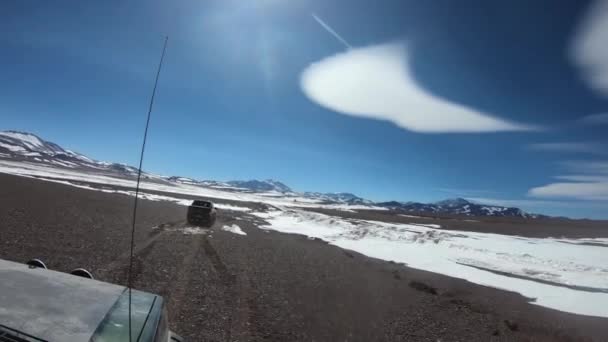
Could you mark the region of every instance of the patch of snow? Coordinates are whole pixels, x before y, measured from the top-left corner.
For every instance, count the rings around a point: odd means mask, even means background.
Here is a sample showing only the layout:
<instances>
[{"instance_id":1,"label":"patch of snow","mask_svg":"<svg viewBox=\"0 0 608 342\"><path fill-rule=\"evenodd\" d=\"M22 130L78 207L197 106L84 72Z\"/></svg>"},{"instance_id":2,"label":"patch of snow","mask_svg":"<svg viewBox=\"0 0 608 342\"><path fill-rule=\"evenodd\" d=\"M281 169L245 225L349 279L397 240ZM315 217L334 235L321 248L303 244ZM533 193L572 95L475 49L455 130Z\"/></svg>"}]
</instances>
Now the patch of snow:
<instances>
[{"instance_id":1,"label":"patch of snow","mask_svg":"<svg viewBox=\"0 0 608 342\"><path fill-rule=\"evenodd\" d=\"M173 197L161 195L145 193L140 192L139 194L139 198L140 198L153 201L167 201L175 203L179 205L186 206L188 206L192 204L192 200ZM128 194L132 196L136 196L134 191L129 191Z\"/></svg>"},{"instance_id":2,"label":"patch of snow","mask_svg":"<svg viewBox=\"0 0 608 342\"><path fill-rule=\"evenodd\" d=\"M243 207L226 204L218 203L214 203L214 206L219 209L226 210L237 211L241 211L245 212L253 210L247 207Z\"/></svg>"},{"instance_id":3,"label":"patch of snow","mask_svg":"<svg viewBox=\"0 0 608 342\"><path fill-rule=\"evenodd\" d=\"M0 147L2 147L13 152L25 152L26 150L21 146L13 145L2 143L0 141Z\"/></svg>"},{"instance_id":4,"label":"patch of snow","mask_svg":"<svg viewBox=\"0 0 608 342\"><path fill-rule=\"evenodd\" d=\"M236 234L241 235L248 235L243 231L242 231L240 227L238 225L234 224L230 226L226 225L222 227L222 230Z\"/></svg>"},{"instance_id":5,"label":"patch of snow","mask_svg":"<svg viewBox=\"0 0 608 342\"><path fill-rule=\"evenodd\" d=\"M427 217L411 215L401 214L398 215L398 216L410 218L414 218L427 219L432 219L428 217Z\"/></svg>"},{"instance_id":6,"label":"patch of snow","mask_svg":"<svg viewBox=\"0 0 608 342\"><path fill-rule=\"evenodd\" d=\"M97 188L86 185L76 184L69 181L60 180L56 179L46 179L47 181L55 183L63 184L82 189L94 191L98 191L106 193L121 194L135 197L135 191L120 190L112 189ZM138 197L142 199L154 201L166 201L175 203L179 205L188 206L192 203L192 200L186 199L143 192L139 191Z\"/></svg>"},{"instance_id":7,"label":"patch of snow","mask_svg":"<svg viewBox=\"0 0 608 342\"><path fill-rule=\"evenodd\" d=\"M70 150L65 150L68 154L69 155L76 158L84 161L90 163L94 164L97 162L83 155Z\"/></svg>"},{"instance_id":8,"label":"patch of snow","mask_svg":"<svg viewBox=\"0 0 608 342\"><path fill-rule=\"evenodd\" d=\"M43 145L41 141L36 137L32 135L16 132L10 132L6 131L8 132L0 132L0 135L19 140L23 142L31 148L42 147Z\"/></svg>"},{"instance_id":9,"label":"patch of snow","mask_svg":"<svg viewBox=\"0 0 608 342\"><path fill-rule=\"evenodd\" d=\"M489 206L483 206L481 209L486 211L489 215L493 215L497 212L499 213L504 211L508 209L509 208L503 207Z\"/></svg>"},{"instance_id":10,"label":"patch of snow","mask_svg":"<svg viewBox=\"0 0 608 342\"><path fill-rule=\"evenodd\" d=\"M534 304L577 314L608 317L608 254L603 246L581 245L592 239L541 239L485 233L438 230L424 225L400 224L341 218L302 210L287 209L252 213L269 223L259 228L304 235L321 239L340 247L353 250L371 257L405 263L412 267L464 279L482 285L518 292L527 297L535 299ZM607 239L600 239L599 243L605 243Z\"/></svg>"},{"instance_id":11,"label":"patch of snow","mask_svg":"<svg viewBox=\"0 0 608 342\"><path fill-rule=\"evenodd\" d=\"M377 210L384 211L389 209L382 207L370 205L361 205L355 204L351 205L347 204L326 204L324 205L310 205L310 207L316 207L326 209L330 209L344 211L365 210Z\"/></svg>"},{"instance_id":12,"label":"patch of snow","mask_svg":"<svg viewBox=\"0 0 608 342\"><path fill-rule=\"evenodd\" d=\"M174 230L179 231L186 235L202 235L209 234L211 230L207 229L198 227L182 227L184 228L179 228Z\"/></svg>"},{"instance_id":13,"label":"patch of snow","mask_svg":"<svg viewBox=\"0 0 608 342\"><path fill-rule=\"evenodd\" d=\"M440 229L441 227L441 225L437 224L415 224L415 225L427 227L431 228Z\"/></svg>"}]
</instances>

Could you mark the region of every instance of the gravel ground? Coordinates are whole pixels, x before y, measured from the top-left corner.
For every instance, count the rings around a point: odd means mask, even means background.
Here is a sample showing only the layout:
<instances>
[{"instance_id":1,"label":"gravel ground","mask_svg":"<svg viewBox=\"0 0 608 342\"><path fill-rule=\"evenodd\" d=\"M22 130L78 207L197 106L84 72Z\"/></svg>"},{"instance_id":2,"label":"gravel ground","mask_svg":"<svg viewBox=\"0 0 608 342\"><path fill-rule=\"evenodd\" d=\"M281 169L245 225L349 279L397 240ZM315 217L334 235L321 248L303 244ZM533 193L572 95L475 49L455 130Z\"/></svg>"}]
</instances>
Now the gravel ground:
<instances>
[{"instance_id":1,"label":"gravel ground","mask_svg":"<svg viewBox=\"0 0 608 342\"><path fill-rule=\"evenodd\" d=\"M184 234L186 208L163 202L141 201L139 209L134 281L136 288L161 294L167 298L172 328L190 341L527 341L556 341L587 340L608 341L608 319L572 315L532 305L519 294L476 285L465 281L414 269L368 257L298 235L290 235L257 229L254 218L242 213L221 210L216 225L195 235ZM125 284L127 271L132 197L79 189L63 185L7 175L0 176L0 258L23 262L32 257L43 258L52 269L67 271L79 266L90 269L98 279ZM220 230L223 225L237 223L248 235L242 236Z\"/></svg>"}]
</instances>

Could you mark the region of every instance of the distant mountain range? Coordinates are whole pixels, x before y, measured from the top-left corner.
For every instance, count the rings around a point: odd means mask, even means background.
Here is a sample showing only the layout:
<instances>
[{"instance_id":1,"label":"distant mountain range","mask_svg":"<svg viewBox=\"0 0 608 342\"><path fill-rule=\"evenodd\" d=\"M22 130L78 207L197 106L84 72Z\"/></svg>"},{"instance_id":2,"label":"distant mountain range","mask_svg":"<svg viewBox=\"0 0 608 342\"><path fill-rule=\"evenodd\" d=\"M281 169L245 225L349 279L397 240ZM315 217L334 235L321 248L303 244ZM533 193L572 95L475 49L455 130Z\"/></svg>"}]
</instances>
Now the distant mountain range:
<instances>
[{"instance_id":1,"label":"distant mountain range","mask_svg":"<svg viewBox=\"0 0 608 342\"><path fill-rule=\"evenodd\" d=\"M483 204L472 202L462 198L449 199L433 203L405 202L392 201L384 202L374 202L349 193L296 192L282 182L270 179L264 180L237 180L224 182L209 180L198 180L186 177L172 176L160 176L145 172L142 177L152 181L185 184L234 191L257 193L263 193L268 196L283 197L306 198L320 203L383 207L394 210L411 213L476 216L513 217L536 218L543 216L524 212L518 208ZM64 168L77 171L98 173L123 178L133 178L137 176L138 168L124 164L97 161L48 141L44 140L33 134L24 132L12 131L2 131L0 135L0 159L36 163L58 168Z\"/></svg>"},{"instance_id":2,"label":"distant mountain range","mask_svg":"<svg viewBox=\"0 0 608 342\"><path fill-rule=\"evenodd\" d=\"M255 192L262 192L275 191L281 193L286 193L293 192L288 186L280 182L270 179L261 181L259 180L254 180L242 181L238 180L226 182L230 185L238 188L242 188L251 190Z\"/></svg>"},{"instance_id":3,"label":"distant mountain range","mask_svg":"<svg viewBox=\"0 0 608 342\"><path fill-rule=\"evenodd\" d=\"M400 202L393 201L377 203L375 204L392 209L410 212L437 214L464 215L467 216L483 216L506 217L542 218L543 215L527 213L518 208L483 204L474 202L461 198L457 198L439 201L434 203Z\"/></svg>"}]
</instances>

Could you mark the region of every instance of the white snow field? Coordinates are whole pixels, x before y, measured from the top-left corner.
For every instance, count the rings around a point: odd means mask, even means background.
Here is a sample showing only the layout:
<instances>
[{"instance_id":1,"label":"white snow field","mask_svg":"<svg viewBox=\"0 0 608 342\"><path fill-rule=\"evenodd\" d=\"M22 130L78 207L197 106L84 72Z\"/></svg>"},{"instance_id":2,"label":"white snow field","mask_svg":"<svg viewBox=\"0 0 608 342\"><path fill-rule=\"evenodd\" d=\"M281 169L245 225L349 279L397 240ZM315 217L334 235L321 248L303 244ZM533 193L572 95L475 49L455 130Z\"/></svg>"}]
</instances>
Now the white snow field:
<instances>
[{"instance_id":1,"label":"white snow field","mask_svg":"<svg viewBox=\"0 0 608 342\"><path fill-rule=\"evenodd\" d=\"M608 239L577 239L531 238L485 233L438 230L429 225L411 224L400 224L341 218L297 209L286 209L254 214L269 223L261 228L288 233L300 234L321 239L337 246L355 251L374 258L404 263L411 267L464 279L479 284L517 292L532 299L534 304L572 313L595 316L608 317ZM591 241L595 245L583 245Z\"/></svg>"}]
</instances>

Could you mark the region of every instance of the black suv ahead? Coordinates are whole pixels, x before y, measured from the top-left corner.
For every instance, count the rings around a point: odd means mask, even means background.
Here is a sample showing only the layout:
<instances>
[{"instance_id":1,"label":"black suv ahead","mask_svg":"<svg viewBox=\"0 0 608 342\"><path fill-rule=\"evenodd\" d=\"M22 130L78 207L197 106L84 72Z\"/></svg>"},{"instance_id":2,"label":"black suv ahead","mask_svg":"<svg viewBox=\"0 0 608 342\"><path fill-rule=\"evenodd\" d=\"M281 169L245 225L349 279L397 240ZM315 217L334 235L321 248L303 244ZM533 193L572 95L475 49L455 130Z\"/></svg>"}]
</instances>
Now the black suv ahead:
<instances>
[{"instance_id":1,"label":"black suv ahead","mask_svg":"<svg viewBox=\"0 0 608 342\"><path fill-rule=\"evenodd\" d=\"M189 224L197 225L201 226L210 227L215 223L216 219L217 211L212 202L208 201L198 200L194 200L192 204L188 208L187 220Z\"/></svg>"}]
</instances>

